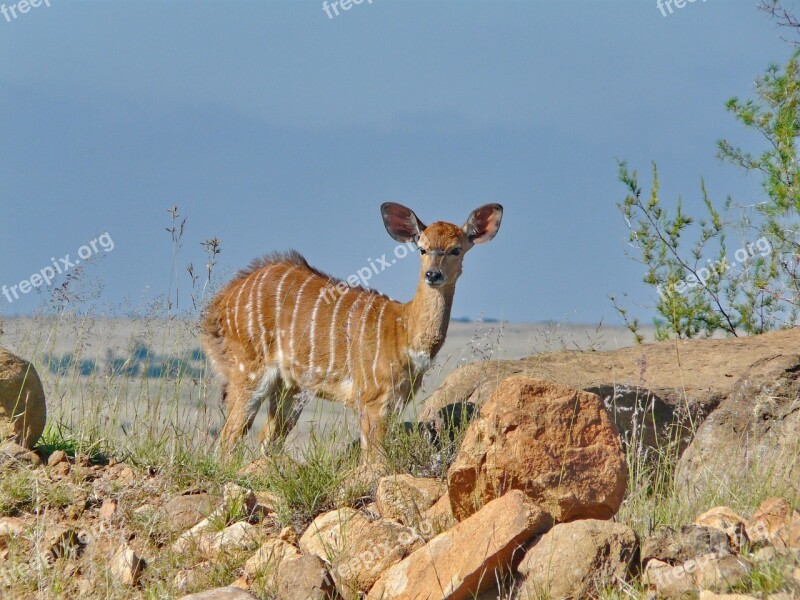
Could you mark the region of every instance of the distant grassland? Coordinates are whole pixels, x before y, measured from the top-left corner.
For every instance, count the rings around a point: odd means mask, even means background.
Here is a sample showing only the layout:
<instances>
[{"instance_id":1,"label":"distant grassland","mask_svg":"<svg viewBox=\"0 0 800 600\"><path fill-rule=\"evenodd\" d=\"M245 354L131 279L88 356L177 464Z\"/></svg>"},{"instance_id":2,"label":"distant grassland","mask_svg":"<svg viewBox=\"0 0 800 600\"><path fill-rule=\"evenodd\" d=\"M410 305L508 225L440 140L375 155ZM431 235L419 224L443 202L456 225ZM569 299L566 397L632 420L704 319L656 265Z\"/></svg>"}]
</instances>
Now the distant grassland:
<instances>
[{"instance_id":1,"label":"distant grassland","mask_svg":"<svg viewBox=\"0 0 800 600\"><path fill-rule=\"evenodd\" d=\"M130 442L144 427L148 435L165 440L167 432L192 437L195 443L212 444L225 417L218 380L209 373L200 346L196 319L137 318L132 319L62 316L58 317L20 317L5 320L0 344L19 355L33 361L41 377L47 394L50 426L64 428L79 437ZM513 324L496 321L472 322L460 320L451 323L445 345L425 378L421 391L407 409L407 417L412 418L422 400L440 384L457 366L478 360L520 358L537 352L567 349L608 349L630 345L633 341L631 334L624 328L583 326L553 323ZM314 426L325 428L337 422L351 432L353 416L341 406L315 398L309 400L293 439L304 440ZM264 418L261 414L253 427L258 431Z\"/></svg>"}]
</instances>

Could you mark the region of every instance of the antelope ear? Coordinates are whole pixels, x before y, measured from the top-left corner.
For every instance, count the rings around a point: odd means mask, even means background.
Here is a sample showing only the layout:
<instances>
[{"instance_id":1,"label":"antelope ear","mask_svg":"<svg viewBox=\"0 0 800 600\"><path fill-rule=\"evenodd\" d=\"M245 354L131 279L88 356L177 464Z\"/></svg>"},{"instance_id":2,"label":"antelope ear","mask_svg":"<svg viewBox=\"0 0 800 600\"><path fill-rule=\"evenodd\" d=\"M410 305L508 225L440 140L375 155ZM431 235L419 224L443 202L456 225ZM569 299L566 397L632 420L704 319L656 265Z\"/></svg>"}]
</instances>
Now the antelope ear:
<instances>
[{"instance_id":1,"label":"antelope ear","mask_svg":"<svg viewBox=\"0 0 800 600\"><path fill-rule=\"evenodd\" d=\"M412 210L402 205L391 202L387 202L381 205L381 212L386 229L390 236L397 241L403 243L412 242L416 243L421 233L426 227L417 217Z\"/></svg>"},{"instance_id":2,"label":"antelope ear","mask_svg":"<svg viewBox=\"0 0 800 600\"><path fill-rule=\"evenodd\" d=\"M468 237L469 241L474 244L478 244L487 242L493 239L497 233L501 223L503 212L503 207L499 204L493 203L488 204L476 209L472 212L463 228Z\"/></svg>"}]
</instances>

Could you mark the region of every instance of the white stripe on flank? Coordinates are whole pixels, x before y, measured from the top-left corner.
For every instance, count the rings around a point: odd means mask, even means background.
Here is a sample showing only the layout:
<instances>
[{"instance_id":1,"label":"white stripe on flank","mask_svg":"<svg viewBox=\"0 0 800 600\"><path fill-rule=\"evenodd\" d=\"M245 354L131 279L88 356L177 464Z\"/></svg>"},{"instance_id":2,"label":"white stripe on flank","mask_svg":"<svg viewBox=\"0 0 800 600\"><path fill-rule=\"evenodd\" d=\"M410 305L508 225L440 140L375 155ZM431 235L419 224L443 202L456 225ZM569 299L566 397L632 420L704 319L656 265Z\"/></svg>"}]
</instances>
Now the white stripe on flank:
<instances>
[{"instance_id":1,"label":"white stripe on flank","mask_svg":"<svg viewBox=\"0 0 800 600\"><path fill-rule=\"evenodd\" d=\"M379 384L377 376L377 367L378 365L381 347L382 323L384 313L389 303L385 298L379 314L376 329L376 339L375 356L373 362L372 368L373 380L377 388Z\"/></svg>"},{"instance_id":2,"label":"white stripe on flank","mask_svg":"<svg viewBox=\"0 0 800 600\"><path fill-rule=\"evenodd\" d=\"M295 330L298 313L304 291L309 282L317 276L313 273L308 276L299 289L295 301L290 328L290 365L293 365L297 364L295 353L295 346L294 342L295 336ZM291 371L291 366L290 367L290 373Z\"/></svg>"},{"instance_id":3,"label":"white stripe on flank","mask_svg":"<svg viewBox=\"0 0 800 600\"><path fill-rule=\"evenodd\" d=\"M262 281L276 265L272 264L267 267L264 270L261 277L257 280L256 284L258 287L256 303L257 301L257 312L263 355L265 362L268 362L269 356L269 349L267 345L266 338L267 332L263 316L263 310L262 293L264 285Z\"/></svg>"},{"instance_id":4,"label":"white stripe on flank","mask_svg":"<svg viewBox=\"0 0 800 600\"><path fill-rule=\"evenodd\" d=\"M283 363L283 359L281 327L281 310L283 303L281 296L284 283L289 274L293 272L297 267L293 266L287 269L279 281L276 292L275 309L275 333L277 341L277 356L278 364L282 367Z\"/></svg>"},{"instance_id":5,"label":"white stripe on flank","mask_svg":"<svg viewBox=\"0 0 800 600\"><path fill-rule=\"evenodd\" d=\"M319 308L321 301L328 290L327 283L321 287L312 311L309 338L310 336L310 345L308 365L308 371L313 382L314 379L314 359L316 339L316 322Z\"/></svg>"},{"instance_id":6,"label":"white stripe on flank","mask_svg":"<svg viewBox=\"0 0 800 600\"><path fill-rule=\"evenodd\" d=\"M234 323L237 337L242 338L241 334L239 330L239 326L238 317L242 294L253 274L252 272L242 283L238 292L234 310Z\"/></svg>"},{"instance_id":7,"label":"white stripe on flank","mask_svg":"<svg viewBox=\"0 0 800 600\"><path fill-rule=\"evenodd\" d=\"M364 356L366 349L364 345L364 335L366 330L366 326L369 316L369 311L377 296L374 294L370 294L370 297L366 305L362 314L359 336L358 351L359 349L359 361L362 378L362 386L366 386L367 377L364 362Z\"/></svg>"},{"instance_id":8,"label":"white stripe on flank","mask_svg":"<svg viewBox=\"0 0 800 600\"><path fill-rule=\"evenodd\" d=\"M350 292L351 288L347 288L337 299L333 310L329 332L329 362L326 374L326 376L332 374L335 366L335 354L336 332L336 322L338 310L343 298Z\"/></svg>"},{"instance_id":9,"label":"white stripe on flank","mask_svg":"<svg viewBox=\"0 0 800 600\"><path fill-rule=\"evenodd\" d=\"M254 284L251 288L248 294L248 302L246 306L247 316L247 320L248 338L251 343L255 342L254 323L254 313L253 306L254 296L258 289L259 285L258 286L259 281L263 275L263 270L259 270L258 275L255 280Z\"/></svg>"},{"instance_id":10,"label":"white stripe on flank","mask_svg":"<svg viewBox=\"0 0 800 600\"><path fill-rule=\"evenodd\" d=\"M228 330L227 334L228 336L233 335L234 331L231 321L231 316L232 312L230 308L230 304L232 296L232 294L228 294L226 298L225 307L225 314L227 325Z\"/></svg>"},{"instance_id":11,"label":"white stripe on flank","mask_svg":"<svg viewBox=\"0 0 800 600\"><path fill-rule=\"evenodd\" d=\"M347 349L346 368L350 379L355 382L355 374L352 365L352 351L354 343L350 336L350 328L353 315L357 306L365 294L360 293L351 306L348 312L345 328L345 341Z\"/></svg>"}]
</instances>

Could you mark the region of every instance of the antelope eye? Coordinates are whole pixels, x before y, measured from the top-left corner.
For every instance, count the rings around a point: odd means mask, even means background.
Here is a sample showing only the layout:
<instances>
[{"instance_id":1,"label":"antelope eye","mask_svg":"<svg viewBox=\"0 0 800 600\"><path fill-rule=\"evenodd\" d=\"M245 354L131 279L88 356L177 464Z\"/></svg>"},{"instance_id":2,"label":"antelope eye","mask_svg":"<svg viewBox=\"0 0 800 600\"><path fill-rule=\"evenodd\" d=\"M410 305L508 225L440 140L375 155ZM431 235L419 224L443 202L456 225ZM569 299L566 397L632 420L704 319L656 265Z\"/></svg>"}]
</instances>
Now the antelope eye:
<instances>
[{"instance_id":1,"label":"antelope eye","mask_svg":"<svg viewBox=\"0 0 800 600\"><path fill-rule=\"evenodd\" d=\"M461 249L459 248L453 248L455 249L451 250L449 254L455 256L456 256L460 255L461 251Z\"/></svg>"},{"instance_id":2,"label":"antelope eye","mask_svg":"<svg viewBox=\"0 0 800 600\"><path fill-rule=\"evenodd\" d=\"M426 250L422 248L419 248L419 251L421 255L425 255L426 254Z\"/></svg>"}]
</instances>

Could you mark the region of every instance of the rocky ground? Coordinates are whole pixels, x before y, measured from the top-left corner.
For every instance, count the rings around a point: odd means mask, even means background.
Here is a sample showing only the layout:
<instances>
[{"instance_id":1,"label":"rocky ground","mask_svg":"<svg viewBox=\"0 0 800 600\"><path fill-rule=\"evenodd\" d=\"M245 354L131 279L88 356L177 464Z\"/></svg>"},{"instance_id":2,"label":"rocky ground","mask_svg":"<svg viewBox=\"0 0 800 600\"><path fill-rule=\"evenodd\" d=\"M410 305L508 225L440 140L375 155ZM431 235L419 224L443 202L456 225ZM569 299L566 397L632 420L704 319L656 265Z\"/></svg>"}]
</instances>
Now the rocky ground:
<instances>
[{"instance_id":1,"label":"rocky ground","mask_svg":"<svg viewBox=\"0 0 800 600\"><path fill-rule=\"evenodd\" d=\"M393 427L381 469L359 467L358 456L314 438L300 456L279 453L260 458L245 449L227 458L175 444L173 439L152 439L152 452L126 452L101 439L87 446L44 426L44 393L27 364L6 353L0 356L0 422L5 422L0 465L0 598L368 598L530 599L585 598L800 598L800 396L800 329L749 338L657 344L608 352L573 352L542 355L519 361L492 361L455 370L428 402L419 425Z\"/></svg>"}]
</instances>

